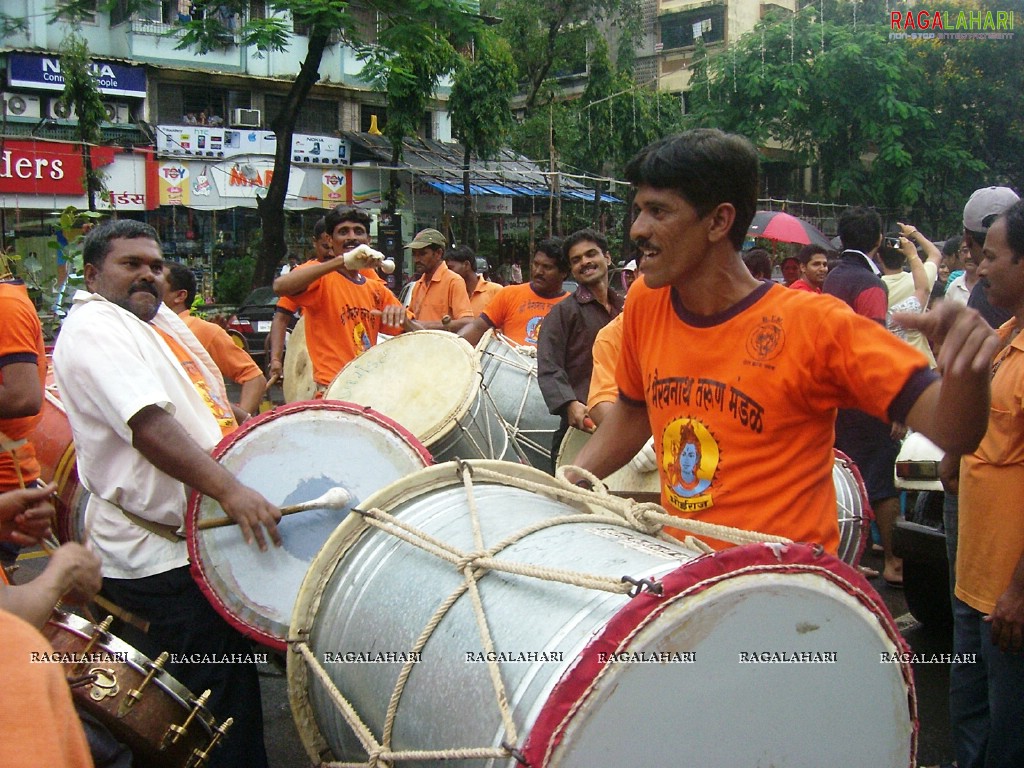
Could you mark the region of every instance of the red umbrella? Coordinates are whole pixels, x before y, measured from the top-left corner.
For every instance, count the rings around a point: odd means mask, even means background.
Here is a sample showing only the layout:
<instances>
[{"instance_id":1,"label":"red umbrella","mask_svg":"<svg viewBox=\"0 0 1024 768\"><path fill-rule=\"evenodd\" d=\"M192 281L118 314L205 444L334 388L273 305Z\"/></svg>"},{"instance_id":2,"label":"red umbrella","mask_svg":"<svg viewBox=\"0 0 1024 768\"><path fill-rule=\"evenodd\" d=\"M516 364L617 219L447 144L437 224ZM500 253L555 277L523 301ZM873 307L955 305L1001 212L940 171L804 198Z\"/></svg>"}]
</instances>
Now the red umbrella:
<instances>
[{"instance_id":1,"label":"red umbrella","mask_svg":"<svg viewBox=\"0 0 1024 768\"><path fill-rule=\"evenodd\" d=\"M829 239L815 227L809 223L787 213L779 211L757 211L748 231L748 237L755 238L761 238L783 242L801 244L808 244L813 243L831 249L831 245Z\"/></svg>"}]
</instances>

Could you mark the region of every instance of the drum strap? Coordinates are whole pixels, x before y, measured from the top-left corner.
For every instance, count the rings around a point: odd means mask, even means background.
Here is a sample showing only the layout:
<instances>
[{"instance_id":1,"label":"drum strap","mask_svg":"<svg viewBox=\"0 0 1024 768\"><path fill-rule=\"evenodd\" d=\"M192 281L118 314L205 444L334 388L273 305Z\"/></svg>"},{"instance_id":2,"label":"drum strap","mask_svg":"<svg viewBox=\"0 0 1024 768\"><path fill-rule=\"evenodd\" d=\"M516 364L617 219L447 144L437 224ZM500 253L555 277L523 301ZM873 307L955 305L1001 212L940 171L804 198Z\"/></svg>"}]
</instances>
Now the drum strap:
<instances>
[{"instance_id":1,"label":"drum strap","mask_svg":"<svg viewBox=\"0 0 1024 768\"><path fill-rule=\"evenodd\" d=\"M182 536L178 534L178 528L174 526L159 523L145 519L118 506L117 507L130 522L154 534L172 542L177 543L183 540Z\"/></svg>"}]
</instances>

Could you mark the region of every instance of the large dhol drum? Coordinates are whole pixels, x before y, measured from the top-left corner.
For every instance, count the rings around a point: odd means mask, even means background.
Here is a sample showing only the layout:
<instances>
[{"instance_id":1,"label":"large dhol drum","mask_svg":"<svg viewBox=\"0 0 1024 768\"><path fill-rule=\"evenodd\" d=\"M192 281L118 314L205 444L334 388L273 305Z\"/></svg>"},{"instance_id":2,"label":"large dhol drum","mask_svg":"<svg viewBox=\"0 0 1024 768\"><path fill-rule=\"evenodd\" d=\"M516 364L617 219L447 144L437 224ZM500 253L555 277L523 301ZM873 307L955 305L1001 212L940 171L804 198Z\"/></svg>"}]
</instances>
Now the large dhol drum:
<instances>
[{"instance_id":1,"label":"large dhol drum","mask_svg":"<svg viewBox=\"0 0 1024 768\"><path fill-rule=\"evenodd\" d=\"M865 485L856 464L844 453L834 449L833 479L837 500L837 513L840 532L839 557L845 562L856 567L860 562L867 543L874 514L869 501Z\"/></svg>"},{"instance_id":2,"label":"large dhol drum","mask_svg":"<svg viewBox=\"0 0 1024 768\"><path fill-rule=\"evenodd\" d=\"M304 318L300 318L287 337L283 370L283 391L285 402L307 401L313 398L316 392L316 385L313 376L313 367L308 352L305 340L305 325Z\"/></svg>"},{"instance_id":3,"label":"large dhol drum","mask_svg":"<svg viewBox=\"0 0 1024 768\"><path fill-rule=\"evenodd\" d=\"M61 543L73 541L84 542L85 532L85 512L89 494L79 480L72 431L56 385L51 364L48 368L40 419L27 439L33 444L41 469L40 479L45 483L54 482L57 486L56 495L53 500L57 521L55 534Z\"/></svg>"},{"instance_id":4,"label":"large dhol drum","mask_svg":"<svg viewBox=\"0 0 1024 768\"><path fill-rule=\"evenodd\" d=\"M230 723L219 726L204 704L205 696L198 697L163 669L164 659L152 660L107 631L104 625L96 625L76 615L56 612L42 631L63 663L76 703L107 728L112 735L132 750L136 765L148 768L198 768L206 763L206 759L229 728ZM16 749L18 745L8 744L7 748Z\"/></svg>"},{"instance_id":5,"label":"large dhol drum","mask_svg":"<svg viewBox=\"0 0 1024 768\"><path fill-rule=\"evenodd\" d=\"M337 375L325 393L325 399L346 401L367 406L401 424L428 448L436 461L485 458L514 458L508 435L501 418L482 391L479 366L474 348L461 338L445 331L418 331L399 335L372 347L348 363Z\"/></svg>"},{"instance_id":6,"label":"large dhol drum","mask_svg":"<svg viewBox=\"0 0 1024 768\"><path fill-rule=\"evenodd\" d=\"M213 455L233 476L280 506L310 501L339 486L348 490L353 506L381 488L430 464L430 455L408 432L379 414L348 403L315 401L285 405L251 420L219 443ZM292 609L307 569L322 545L345 516L348 509L314 509L283 517L277 526L284 543L265 552L245 543L236 525L200 530L199 522L225 517L217 501L194 493L187 512L186 527L192 574L216 610L245 635L276 650L284 651Z\"/></svg>"},{"instance_id":7,"label":"large dhol drum","mask_svg":"<svg viewBox=\"0 0 1024 768\"><path fill-rule=\"evenodd\" d=\"M755 543L704 555L679 542L645 535L627 524L620 499L574 490L537 470L512 463L480 461L432 466L377 493L337 529L309 569L293 615L288 663L289 692L298 729L313 762L439 766L456 757L459 766L691 766L695 767L865 765L905 768L916 763L916 713L911 668L899 659L907 649L878 595L852 567L807 545ZM856 728L836 727L854 716Z\"/></svg>"},{"instance_id":8,"label":"large dhol drum","mask_svg":"<svg viewBox=\"0 0 1024 768\"><path fill-rule=\"evenodd\" d=\"M516 346L511 340L492 329L486 332L477 346L484 390L494 405L495 409L505 422L516 456L523 462L549 472L553 437L559 426L559 417L549 413L538 384L536 349Z\"/></svg>"}]
</instances>

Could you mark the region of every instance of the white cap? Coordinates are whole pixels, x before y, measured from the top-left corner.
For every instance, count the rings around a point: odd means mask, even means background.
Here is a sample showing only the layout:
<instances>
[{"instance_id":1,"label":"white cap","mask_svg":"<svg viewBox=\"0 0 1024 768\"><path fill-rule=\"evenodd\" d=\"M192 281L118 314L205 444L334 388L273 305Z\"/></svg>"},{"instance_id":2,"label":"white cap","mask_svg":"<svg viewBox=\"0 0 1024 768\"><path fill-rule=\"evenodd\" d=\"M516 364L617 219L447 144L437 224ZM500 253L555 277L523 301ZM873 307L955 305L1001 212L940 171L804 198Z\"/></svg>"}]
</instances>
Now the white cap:
<instances>
[{"instance_id":1,"label":"white cap","mask_svg":"<svg viewBox=\"0 0 1024 768\"><path fill-rule=\"evenodd\" d=\"M990 186L976 190L971 196L964 208L963 215L963 225L966 230L979 233L986 233L994 218L1005 211L1020 199L1018 195L1007 187Z\"/></svg>"},{"instance_id":2,"label":"white cap","mask_svg":"<svg viewBox=\"0 0 1024 768\"><path fill-rule=\"evenodd\" d=\"M637 263L635 259L630 261L622 268L626 271L636 271L637 267Z\"/></svg>"}]
</instances>

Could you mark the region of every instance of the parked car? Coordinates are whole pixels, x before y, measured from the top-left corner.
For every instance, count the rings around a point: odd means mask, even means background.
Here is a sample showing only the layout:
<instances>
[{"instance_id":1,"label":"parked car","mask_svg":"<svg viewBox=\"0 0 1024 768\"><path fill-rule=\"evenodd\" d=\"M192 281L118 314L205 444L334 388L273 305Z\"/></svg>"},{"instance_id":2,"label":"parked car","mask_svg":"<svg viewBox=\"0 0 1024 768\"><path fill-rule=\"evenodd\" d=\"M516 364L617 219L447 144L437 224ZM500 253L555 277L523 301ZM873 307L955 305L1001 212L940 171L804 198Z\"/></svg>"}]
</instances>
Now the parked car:
<instances>
[{"instance_id":1,"label":"parked car","mask_svg":"<svg viewBox=\"0 0 1024 768\"><path fill-rule=\"evenodd\" d=\"M262 368L266 368L270 331L276 308L278 298L270 286L255 289L249 294L228 321L227 329L236 331L244 338L247 351Z\"/></svg>"}]
</instances>

